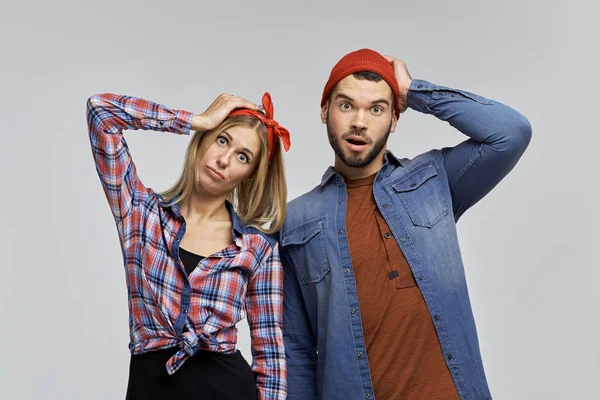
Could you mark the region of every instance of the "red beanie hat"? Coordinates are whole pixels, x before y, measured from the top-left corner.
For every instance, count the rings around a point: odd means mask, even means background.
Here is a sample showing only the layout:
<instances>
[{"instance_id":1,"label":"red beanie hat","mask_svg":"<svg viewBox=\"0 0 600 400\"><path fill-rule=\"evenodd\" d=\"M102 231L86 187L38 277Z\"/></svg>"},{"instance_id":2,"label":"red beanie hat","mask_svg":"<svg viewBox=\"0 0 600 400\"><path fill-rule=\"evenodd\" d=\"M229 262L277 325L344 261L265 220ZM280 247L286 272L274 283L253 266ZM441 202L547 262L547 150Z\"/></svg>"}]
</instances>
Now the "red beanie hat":
<instances>
[{"instance_id":1,"label":"red beanie hat","mask_svg":"<svg viewBox=\"0 0 600 400\"><path fill-rule=\"evenodd\" d=\"M400 111L398 101L399 91L392 64L385 59L381 54L369 49L362 49L350 53L344 56L333 68L324 89L321 104L321 108L325 105L334 87L344 78L354 73L362 71L366 71L375 73L382 77L389 85L394 95L394 102L396 119L399 117Z\"/></svg>"}]
</instances>

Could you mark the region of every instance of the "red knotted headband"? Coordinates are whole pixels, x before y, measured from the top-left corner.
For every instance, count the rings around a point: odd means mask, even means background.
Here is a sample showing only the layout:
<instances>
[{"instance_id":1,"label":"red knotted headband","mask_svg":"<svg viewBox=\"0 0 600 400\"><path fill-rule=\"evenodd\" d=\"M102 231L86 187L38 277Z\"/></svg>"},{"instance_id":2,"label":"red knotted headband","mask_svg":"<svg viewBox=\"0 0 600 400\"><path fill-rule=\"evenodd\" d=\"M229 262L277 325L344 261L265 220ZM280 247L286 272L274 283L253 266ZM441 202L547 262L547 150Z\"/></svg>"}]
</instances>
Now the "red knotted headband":
<instances>
[{"instance_id":1,"label":"red knotted headband","mask_svg":"<svg viewBox=\"0 0 600 400\"><path fill-rule=\"evenodd\" d=\"M265 114L257 111L244 108L235 110L230 113L229 116L240 115L249 115L257 118L266 126L268 135L267 134L269 154L268 158L270 163L272 161L275 151L275 146L277 137L281 138L285 151L289 150L291 144L289 131L285 128L279 125L278 122L273 119L274 113L274 106L270 94L266 91L262 98L262 103L265 113Z\"/></svg>"}]
</instances>

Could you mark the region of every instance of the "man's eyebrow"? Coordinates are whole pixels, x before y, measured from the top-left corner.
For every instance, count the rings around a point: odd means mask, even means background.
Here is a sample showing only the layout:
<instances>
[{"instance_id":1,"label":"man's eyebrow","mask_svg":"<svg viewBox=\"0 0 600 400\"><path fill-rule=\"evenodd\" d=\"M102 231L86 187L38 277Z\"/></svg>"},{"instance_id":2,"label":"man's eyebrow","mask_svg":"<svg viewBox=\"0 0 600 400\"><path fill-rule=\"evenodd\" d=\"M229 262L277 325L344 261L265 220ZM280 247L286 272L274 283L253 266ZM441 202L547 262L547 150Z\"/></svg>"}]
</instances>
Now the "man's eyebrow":
<instances>
[{"instance_id":1,"label":"man's eyebrow","mask_svg":"<svg viewBox=\"0 0 600 400\"><path fill-rule=\"evenodd\" d=\"M337 95L336 93L335 99L342 98L342 99L346 99L347 101L354 102L355 100L348 96L342 93L338 93Z\"/></svg>"},{"instance_id":2,"label":"man's eyebrow","mask_svg":"<svg viewBox=\"0 0 600 400\"><path fill-rule=\"evenodd\" d=\"M337 95L336 93L335 99L344 99L350 102L354 102L356 101L347 95L342 93L338 93ZM382 98L383 99L377 99L372 101L371 103L372 105L379 104L384 104L388 106L390 106L390 102L386 99Z\"/></svg>"},{"instance_id":3,"label":"man's eyebrow","mask_svg":"<svg viewBox=\"0 0 600 400\"><path fill-rule=\"evenodd\" d=\"M374 104L383 103L388 106L390 105L389 101L386 99L378 99L371 102L371 104Z\"/></svg>"},{"instance_id":4,"label":"man's eyebrow","mask_svg":"<svg viewBox=\"0 0 600 400\"><path fill-rule=\"evenodd\" d=\"M234 140L230 134L226 131L221 132L226 136L231 143ZM241 148L252 156L250 157L255 157L254 153L249 149L244 147L245 148Z\"/></svg>"}]
</instances>

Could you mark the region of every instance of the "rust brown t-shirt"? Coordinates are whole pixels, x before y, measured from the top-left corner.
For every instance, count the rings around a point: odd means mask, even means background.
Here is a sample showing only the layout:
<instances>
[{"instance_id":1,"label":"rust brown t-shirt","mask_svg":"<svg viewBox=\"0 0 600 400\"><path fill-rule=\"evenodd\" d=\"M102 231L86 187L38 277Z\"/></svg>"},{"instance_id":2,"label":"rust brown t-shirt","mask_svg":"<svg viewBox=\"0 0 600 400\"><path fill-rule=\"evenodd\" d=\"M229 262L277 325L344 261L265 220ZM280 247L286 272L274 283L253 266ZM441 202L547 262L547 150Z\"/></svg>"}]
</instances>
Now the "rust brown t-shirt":
<instances>
[{"instance_id":1,"label":"rust brown t-shirt","mask_svg":"<svg viewBox=\"0 0 600 400\"><path fill-rule=\"evenodd\" d=\"M369 365L376 398L382 400L407 399L446 400L459 399L456 389L446 364L428 309L402 252L375 203L372 187L376 175L357 180L346 180L348 195L346 221L349 245L355 275L364 335Z\"/></svg>"}]
</instances>

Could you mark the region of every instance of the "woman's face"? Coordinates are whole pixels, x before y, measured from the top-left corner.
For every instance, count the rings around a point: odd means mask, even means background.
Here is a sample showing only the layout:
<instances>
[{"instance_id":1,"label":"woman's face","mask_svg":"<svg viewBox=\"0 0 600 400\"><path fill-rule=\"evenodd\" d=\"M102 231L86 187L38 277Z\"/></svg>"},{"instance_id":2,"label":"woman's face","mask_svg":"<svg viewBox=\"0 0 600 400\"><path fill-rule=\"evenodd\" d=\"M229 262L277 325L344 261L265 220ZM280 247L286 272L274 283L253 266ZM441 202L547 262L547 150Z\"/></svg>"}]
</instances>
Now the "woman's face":
<instances>
[{"instance_id":1,"label":"woman's face","mask_svg":"<svg viewBox=\"0 0 600 400\"><path fill-rule=\"evenodd\" d=\"M204 155L197 157L197 167L199 184L202 190L213 196L223 196L228 194L241 182L252 175L260 161L261 153L261 142L258 134L255 129L242 126L234 126L223 131L209 146Z\"/></svg>"}]
</instances>

